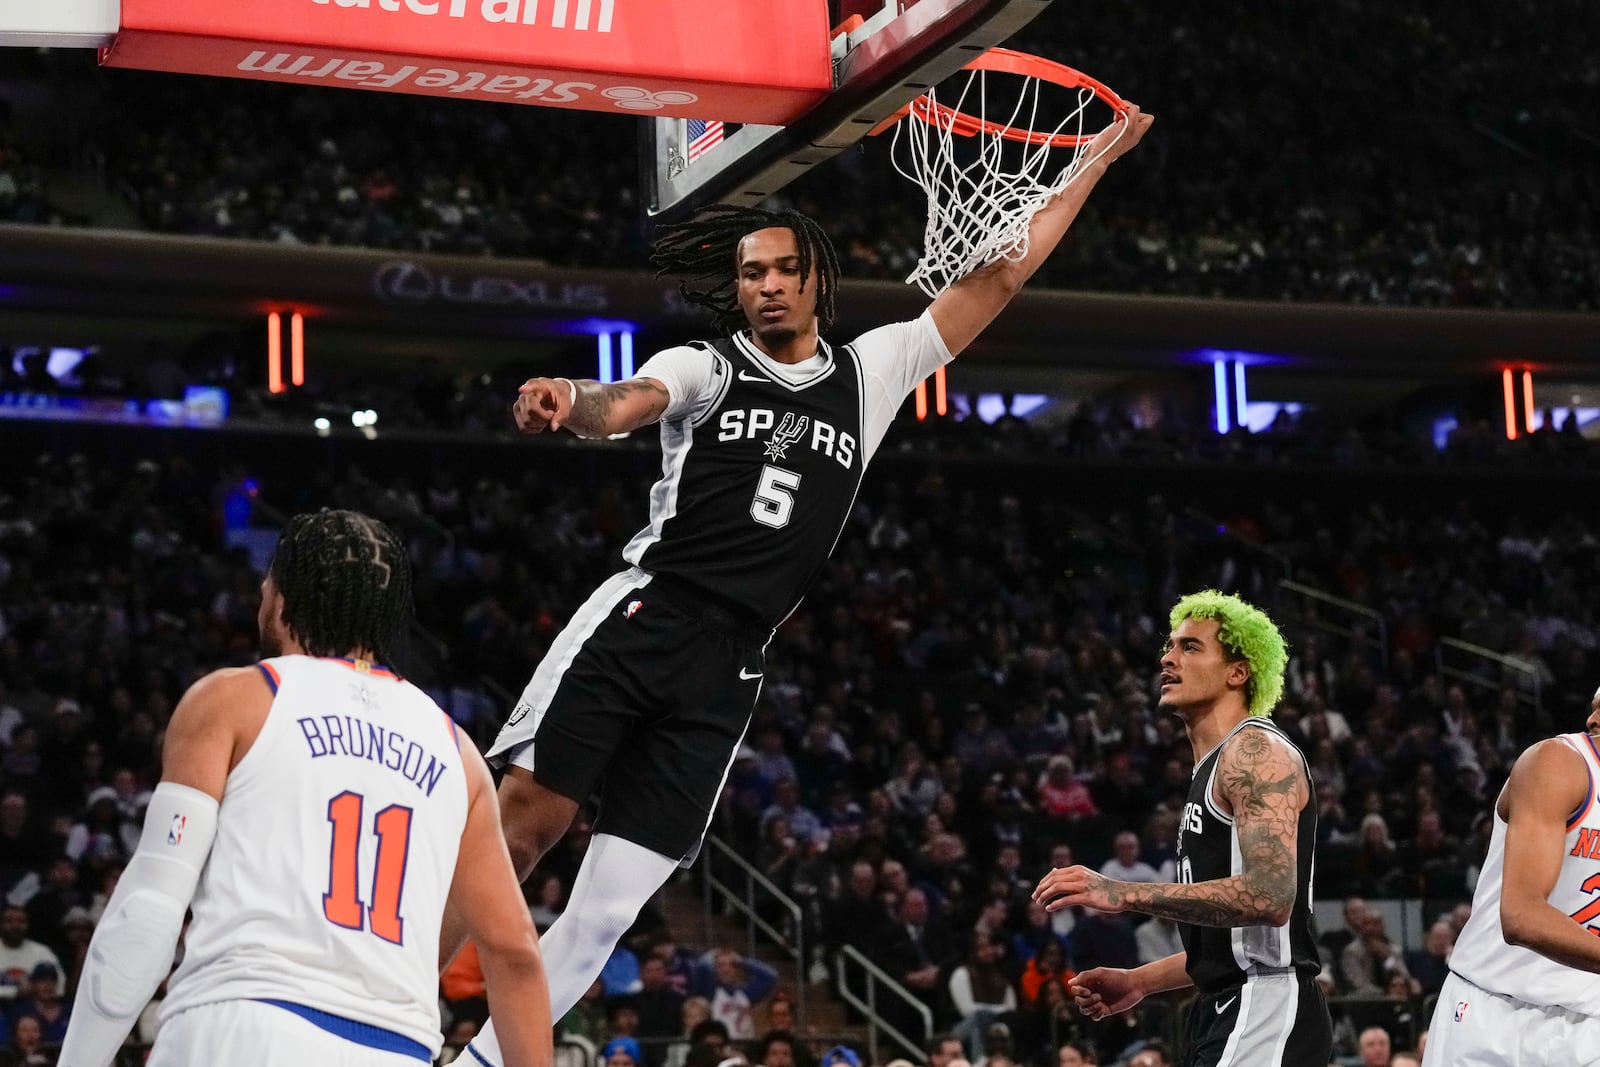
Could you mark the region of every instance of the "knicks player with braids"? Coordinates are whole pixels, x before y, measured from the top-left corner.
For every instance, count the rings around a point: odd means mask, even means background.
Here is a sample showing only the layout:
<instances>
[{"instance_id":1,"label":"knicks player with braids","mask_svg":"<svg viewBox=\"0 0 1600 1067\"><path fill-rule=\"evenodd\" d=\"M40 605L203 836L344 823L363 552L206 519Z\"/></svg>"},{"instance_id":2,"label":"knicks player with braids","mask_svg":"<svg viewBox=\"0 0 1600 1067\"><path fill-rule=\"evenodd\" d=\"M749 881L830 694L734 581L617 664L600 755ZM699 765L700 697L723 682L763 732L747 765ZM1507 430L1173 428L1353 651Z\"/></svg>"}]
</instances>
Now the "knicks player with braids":
<instances>
[{"instance_id":1,"label":"knicks player with braids","mask_svg":"<svg viewBox=\"0 0 1600 1067\"><path fill-rule=\"evenodd\" d=\"M570 904L543 938L555 1018L578 1002L644 904L679 866L693 861L759 694L768 638L813 585L840 535L862 477L897 410L919 382L965 349L1012 298L1059 242L1109 163L1135 146L1153 120L1136 110L1100 135L1084 156L1097 161L1032 219L1028 253L976 269L947 288L918 319L876 328L844 344L823 337L834 320L839 261L822 227L800 213L721 207L661 232L654 260L662 273L678 277L685 298L711 313L724 336L658 352L629 380L613 383L537 377L522 384L512 411L525 434L565 429L585 438L604 438L658 423L663 455L661 477L649 493L650 522L624 547L622 570L595 590L548 649L488 755L507 769L500 786L501 812L513 861L523 878L564 833L580 806L598 793L600 805L594 837L574 883ZM469 1047L470 1058L492 1067L503 1063L492 1024ZM448 922L441 948L452 952L464 932Z\"/></svg>"},{"instance_id":2,"label":"knicks player with braids","mask_svg":"<svg viewBox=\"0 0 1600 1067\"><path fill-rule=\"evenodd\" d=\"M1160 708L1182 719L1193 748L1195 767L1178 834L1176 885L1119 882L1080 866L1052 870L1033 894L1050 912L1077 905L1109 913L1128 911L1167 918L1177 924L1184 951L1133 969L1095 968L1079 973L1070 984L1080 1011L1096 1020L1131 1009L1149 994L1195 986L1199 994L1189 1012L1183 1067L1298 1067L1330 1063L1333 1025L1315 978L1321 966L1311 922L1313 851L1316 838L1316 813L1308 765L1298 748L1269 719L1282 691L1288 647L1268 615L1237 597L1208 590L1183 597L1169 612L1170 635L1160 660Z\"/></svg>"},{"instance_id":3,"label":"knicks player with braids","mask_svg":"<svg viewBox=\"0 0 1600 1067\"><path fill-rule=\"evenodd\" d=\"M192 908L183 961L171 978L150 1063L154 1067L215 1063L237 1067L321 1063L373 1067L433 1062L442 1044L437 996L438 937L447 902L478 943L491 1007L505 1019L505 1063L551 1067L553 1038L538 942L506 849L489 767L431 699L382 665L411 609L411 576L404 545L386 525L355 512L324 511L292 518L282 533L263 585L259 624L263 660L251 667L219 670L194 683L174 712L165 736L161 782L152 796L138 850L121 878L92 940L59 1063L67 1067L106 1067L168 971L186 911Z\"/></svg>"}]
</instances>

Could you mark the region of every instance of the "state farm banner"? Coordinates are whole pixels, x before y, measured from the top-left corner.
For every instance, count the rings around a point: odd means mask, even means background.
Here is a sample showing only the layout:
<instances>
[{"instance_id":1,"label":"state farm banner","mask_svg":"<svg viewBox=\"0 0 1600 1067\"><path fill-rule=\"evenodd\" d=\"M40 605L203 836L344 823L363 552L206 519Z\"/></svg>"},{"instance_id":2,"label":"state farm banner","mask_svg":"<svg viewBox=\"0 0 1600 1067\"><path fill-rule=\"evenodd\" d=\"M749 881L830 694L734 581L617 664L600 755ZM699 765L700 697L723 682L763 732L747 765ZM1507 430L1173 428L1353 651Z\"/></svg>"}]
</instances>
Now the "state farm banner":
<instances>
[{"instance_id":1,"label":"state farm banner","mask_svg":"<svg viewBox=\"0 0 1600 1067\"><path fill-rule=\"evenodd\" d=\"M703 118L745 123L787 124L821 102L833 85L824 0L754 3L749 0L122 0L121 31L100 57L104 65L520 103L659 117Z\"/></svg>"}]
</instances>

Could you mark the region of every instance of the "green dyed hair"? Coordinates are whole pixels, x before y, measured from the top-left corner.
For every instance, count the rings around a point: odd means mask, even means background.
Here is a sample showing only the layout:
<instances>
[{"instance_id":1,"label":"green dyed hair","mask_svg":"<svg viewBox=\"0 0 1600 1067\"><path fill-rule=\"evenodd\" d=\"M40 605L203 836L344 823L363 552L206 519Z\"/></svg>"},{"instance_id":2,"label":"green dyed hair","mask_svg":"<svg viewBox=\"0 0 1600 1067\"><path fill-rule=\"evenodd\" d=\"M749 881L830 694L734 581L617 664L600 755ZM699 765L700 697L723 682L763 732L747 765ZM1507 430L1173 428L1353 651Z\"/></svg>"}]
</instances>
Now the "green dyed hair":
<instances>
[{"instance_id":1,"label":"green dyed hair","mask_svg":"<svg viewBox=\"0 0 1600 1067\"><path fill-rule=\"evenodd\" d=\"M1219 623L1218 638L1225 650L1237 660L1242 659L1249 663L1250 673L1245 692L1249 715L1268 717L1281 697L1288 656L1287 645L1276 624L1261 610L1236 596L1208 589L1182 597L1170 611L1169 624L1174 631L1187 619L1214 620Z\"/></svg>"}]
</instances>

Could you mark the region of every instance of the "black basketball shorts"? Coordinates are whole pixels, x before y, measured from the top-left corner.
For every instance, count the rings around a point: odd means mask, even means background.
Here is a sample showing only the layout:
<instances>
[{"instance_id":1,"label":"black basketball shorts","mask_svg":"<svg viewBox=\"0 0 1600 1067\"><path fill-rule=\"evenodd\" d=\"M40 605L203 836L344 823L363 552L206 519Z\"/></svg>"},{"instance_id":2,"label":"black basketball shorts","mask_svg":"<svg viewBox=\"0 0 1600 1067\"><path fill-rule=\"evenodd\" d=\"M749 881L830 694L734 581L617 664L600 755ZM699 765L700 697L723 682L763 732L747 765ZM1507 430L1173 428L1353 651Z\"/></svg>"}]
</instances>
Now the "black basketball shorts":
<instances>
[{"instance_id":1,"label":"black basketball shorts","mask_svg":"<svg viewBox=\"0 0 1600 1067\"><path fill-rule=\"evenodd\" d=\"M1191 1005L1187 1029L1187 1046L1179 1062L1185 1067L1319 1067L1332 1061L1332 1024L1327 1004L1315 980L1287 973L1253 976L1241 984L1201 993Z\"/></svg>"},{"instance_id":2,"label":"black basketball shorts","mask_svg":"<svg viewBox=\"0 0 1600 1067\"><path fill-rule=\"evenodd\" d=\"M653 577L635 567L610 578L584 603L548 650L487 756L493 763L526 768L541 785L583 804L598 792L601 807L594 831L618 836L687 864L695 857L750 719L762 684L764 635L746 637L716 623L716 616L650 585Z\"/></svg>"}]
</instances>

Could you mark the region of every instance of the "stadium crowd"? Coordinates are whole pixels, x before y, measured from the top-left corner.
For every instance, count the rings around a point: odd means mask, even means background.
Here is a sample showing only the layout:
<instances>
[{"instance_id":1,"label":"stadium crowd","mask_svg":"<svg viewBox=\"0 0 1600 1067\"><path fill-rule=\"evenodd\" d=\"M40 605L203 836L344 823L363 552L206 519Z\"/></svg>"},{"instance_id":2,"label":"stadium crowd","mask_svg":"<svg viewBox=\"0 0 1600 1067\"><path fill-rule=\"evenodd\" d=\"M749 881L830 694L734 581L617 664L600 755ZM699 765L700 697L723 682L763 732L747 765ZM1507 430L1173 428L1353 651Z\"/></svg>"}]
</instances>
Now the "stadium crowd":
<instances>
[{"instance_id":1,"label":"stadium crowd","mask_svg":"<svg viewBox=\"0 0 1600 1067\"><path fill-rule=\"evenodd\" d=\"M1597 580L1594 533L1573 515L1522 522L1491 501L1462 499L1453 509L1375 500L1360 508L1260 503L1220 532L1181 496L1072 501L1011 488L1003 457L939 463L898 447L918 429L897 428L819 587L772 641L765 693L713 827L804 907L808 977L837 969L836 948L853 944L920 996L976 1063L1064 1063L1069 1040L1108 1062L1169 1034L1175 1006L1164 1000L1092 1027L1068 1010L1064 981L1075 970L1170 952L1173 928L1112 915L1043 915L1026 894L1046 866L1082 861L1129 878L1171 878L1174 826L1191 759L1183 734L1152 707L1150 678L1168 603L1205 584L1236 588L1279 611L1294 652L1278 718L1311 757L1319 808L1318 897L1345 899L1342 922L1320 910L1330 990L1370 998L1342 1011L1342 1050L1357 1058L1369 1022L1409 1048L1421 1000L1436 989L1486 842L1488 804L1515 754L1533 738L1578 724L1600 665L1594 610L1575 593ZM334 504L366 510L398 526L412 547L419 618L445 652L413 675L482 739L505 713L497 691L515 691L590 585L613 569L617 547L641 522L647 466L636 451L485 444L439 457L420 480L374 447L370 464L273 465L258 451L259 471L123 445L111 456L13 454L0 475L0 836L0 969L6 977L13 1063L29 1063L61 1033L92 926L134 841L172 704L199 671L253 658L259 561L224 536L245 512L269 527L275 514ZM604 1052L610 1067L718 1064L743 1041L751 1064L806 1064L819 1050L785 1033L794 1008L763 963L705 946L693 951L648 919L565 1026ZM1365 605L1383 619L1337 636L1273 588L1282 575ZM544 923L558 914L587 837L582 824L529 884L530 903ZM1434 653L1447 635L1514 654L1523 665L1442 676ZM467 1040L482 1007L467 963L444 986L452 1048ZM1366 899L1417 899L1427 932L1396 912ZM599 465L578 480L559 464L576 454ZM1074 459L1051 459L1044 468L1069 477Z\"/></svg>"},{"instance_id":2,"label":"stadium crowd","mask_svg":"<svg viewBox=\"0 0 1600 1067\"><path fill-rule=\"evenodd\" d=\"M1599 53L1580 0L1562 0L1544 23L1482 0L1448 6L1334 4L1312 17L1245 4L1167 10L1115 0L1094 9L1049 13L1012 43L1082 67L1129 95L1161 120L1139 162L1110 179L1039 280L1058 287L1277 300L1593 309L1600 282L1596 143L1580 102L1594 91ZM646 241L635 182L636 120L626 117L210 79L200 94L191 78L129 71L97 71L90 56L65 51L18 62L6 79L56 86L56 104L95 151L105 177L147 228L170 232L535 258L560 263L635 269L644 266ZM782 195L826 222L853 276L905 277L918 254L925 212L917 191L891 170L888 146L874 142Z\"/></svg>"}]
</instances>

